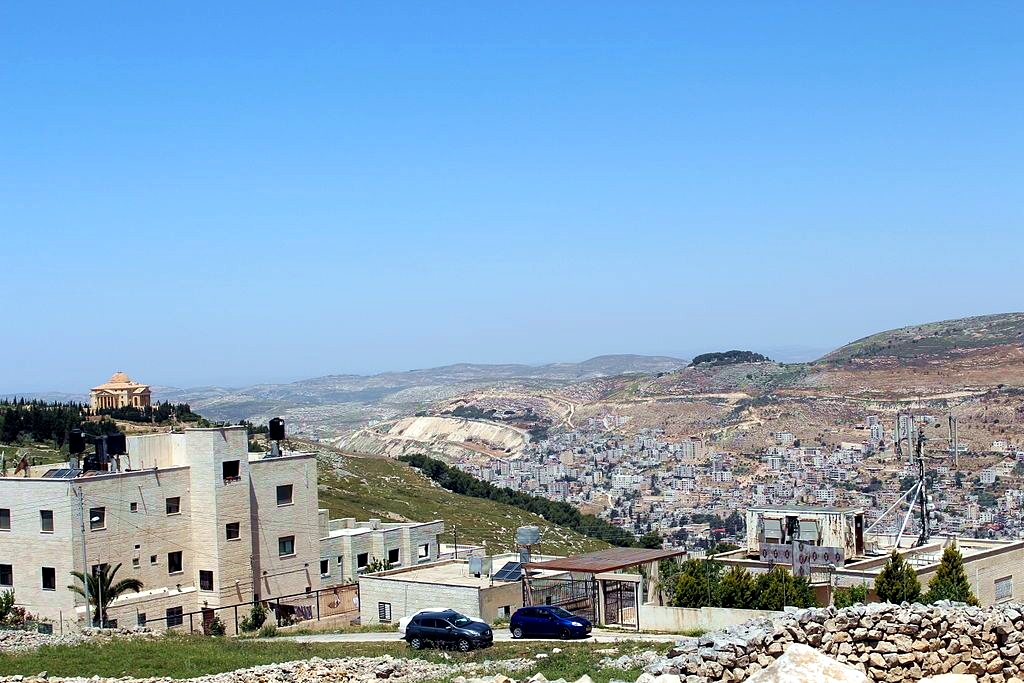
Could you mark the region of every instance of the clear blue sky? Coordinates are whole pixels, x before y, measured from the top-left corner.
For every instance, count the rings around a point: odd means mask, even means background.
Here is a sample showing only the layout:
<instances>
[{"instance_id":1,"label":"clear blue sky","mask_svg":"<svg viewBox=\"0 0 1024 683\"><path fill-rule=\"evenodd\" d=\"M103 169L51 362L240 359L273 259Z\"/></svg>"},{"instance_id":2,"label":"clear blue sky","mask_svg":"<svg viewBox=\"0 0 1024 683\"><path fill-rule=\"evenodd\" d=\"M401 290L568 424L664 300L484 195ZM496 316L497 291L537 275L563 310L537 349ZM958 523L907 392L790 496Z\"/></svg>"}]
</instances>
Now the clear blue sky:
<instances>
[{"instance_id":1,"label":"clear blue sky","mask_svg":"<svg viewBox=\"0 0 1024 683\"><path fill-rule=\"evenodd\" d=\"M324 374L415 368L455 362L549 362L622 352L686 355L725 348L830 347L872 332L915 322L1024 309L1020 261L1024 248L1024 5L1018 2L484 3L23 2L0 5L0 271L5 299L0 391L82 390L121 369L149 383L181 386L291 380Z\"/></svg>"}]
</instances>

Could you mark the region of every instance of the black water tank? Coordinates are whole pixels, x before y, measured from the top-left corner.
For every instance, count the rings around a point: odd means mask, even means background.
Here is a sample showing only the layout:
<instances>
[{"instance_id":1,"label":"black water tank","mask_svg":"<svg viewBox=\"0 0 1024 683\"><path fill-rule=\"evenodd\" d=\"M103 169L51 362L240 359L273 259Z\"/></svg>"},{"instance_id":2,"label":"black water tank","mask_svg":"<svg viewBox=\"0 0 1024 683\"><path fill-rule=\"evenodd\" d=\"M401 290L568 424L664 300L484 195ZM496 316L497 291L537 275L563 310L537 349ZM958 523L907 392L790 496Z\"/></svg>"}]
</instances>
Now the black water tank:
<instances>
[{"instance_id":1,"label":"black water tank","mask_svg":"<svg viewBox=\"0 0 1024 683\"><path fill-rule=\"evenodd\" d=\"M269 439L273 441L280 441L285 439L285 430L284 421L280 418L272 418L269 423Z\"/></svg>"},{"instance_id":2,"label":"black water tank","mask_svg":"<svg viewBox=\"0 0 1024 683\"><path fill-rule=\"evenodd\" d=\"M123 455L127 453L126 442L126 436L122 433L115 433L107 436L107 453L110 455Z\"/></svg>"},{"instance_id":3,"label":"black water tank","mask_svg":"<svg viewBox=\"0 0 1024 683\"><path fill-rule=\"evenodd\" d=\"M70 431L69 440L69 450L70 454L77 455L84 453L86 445L84 436L80 429L74 429Z\"/></svg>"}]
</instances>

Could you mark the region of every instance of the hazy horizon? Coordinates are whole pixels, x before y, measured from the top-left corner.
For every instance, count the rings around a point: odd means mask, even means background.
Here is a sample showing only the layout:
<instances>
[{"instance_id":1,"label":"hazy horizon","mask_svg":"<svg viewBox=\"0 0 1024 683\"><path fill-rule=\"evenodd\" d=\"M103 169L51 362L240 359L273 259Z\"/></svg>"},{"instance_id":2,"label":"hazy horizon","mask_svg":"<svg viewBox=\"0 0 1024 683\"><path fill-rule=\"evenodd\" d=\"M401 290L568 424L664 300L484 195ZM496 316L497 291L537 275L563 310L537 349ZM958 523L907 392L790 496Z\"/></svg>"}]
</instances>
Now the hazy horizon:
<instances>
[{"instance_id":1,"label":"hazy horizon","mask_svg":"<svg viewBox=\"0 0 1024 683\"><path fill-rule=\"evenodd\" d=\"M1020 4L818 3L703 5L605 2L471 6L458 3L288 6L186 2L169 5L56 3L5 5L0 26L0 76L0 192L6 322L0 365L0 393L88 390L118 369L155 386L232 386L453 364L573 362L613 352L684 357L715 349L825 351L885 328L1020 309L1019 254L1024 252L1024 143L1019 124L1024 101Z\"/></svg>"}]
</instances>

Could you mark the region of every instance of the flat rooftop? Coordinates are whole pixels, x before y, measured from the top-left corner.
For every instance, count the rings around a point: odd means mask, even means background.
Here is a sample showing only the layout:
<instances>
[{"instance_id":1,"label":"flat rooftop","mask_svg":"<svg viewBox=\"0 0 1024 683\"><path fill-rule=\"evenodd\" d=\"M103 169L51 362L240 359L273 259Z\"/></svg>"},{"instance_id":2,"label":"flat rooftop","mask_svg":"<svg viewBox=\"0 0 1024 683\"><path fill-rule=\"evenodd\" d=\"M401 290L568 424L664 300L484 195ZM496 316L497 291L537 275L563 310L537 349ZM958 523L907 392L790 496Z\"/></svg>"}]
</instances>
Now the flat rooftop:
<instances>
[{"instance_id":1,"label":"flat rooftop","mask_svg":"<svg viewBox=\"0 0 1024 683\"><path fill-rule=\"evenodd\" d=\"M506 585L510 583L519 583L519 581L508 582L497 580L492 580L491 576L482 575L478 578L469 572L468 563L461 560L449 560L426 564L416 567L400 568L365 576L370 579L381 579L412 583L437 584L481 588L488 588L494 585ZM555 576L565 573L557 571L538 572L535 576ZM505 562L496 561L492 567L492 572L497 572Z\"/></svg>"},{"instance_id":2,"label":"flat rooftop","mask_svg":"<svg viewBox=\"0 0 1024 683\"><path fill-rule=\"evenodd\" d=\"M658 549L610 548L608 549L564 558L531 563L524 566L529 569L553 570L581 573L606 573L685 555L688 551L681 549L662 550Z\"/></svg>"},{"instance_id":3,"label":"flat rooftop","mask_svg":"<svg viewBox=\"0 0 1024 683\"><path fill-rule=\"evenodd\" d=\"M747 508L751 511L764 512L783 512L806 513L826 513L833 514L863 512L865 508L859 507L836 507L824 506L802 505L788 505L786 506L761 506Z\"/></svg>"}]
</instances>

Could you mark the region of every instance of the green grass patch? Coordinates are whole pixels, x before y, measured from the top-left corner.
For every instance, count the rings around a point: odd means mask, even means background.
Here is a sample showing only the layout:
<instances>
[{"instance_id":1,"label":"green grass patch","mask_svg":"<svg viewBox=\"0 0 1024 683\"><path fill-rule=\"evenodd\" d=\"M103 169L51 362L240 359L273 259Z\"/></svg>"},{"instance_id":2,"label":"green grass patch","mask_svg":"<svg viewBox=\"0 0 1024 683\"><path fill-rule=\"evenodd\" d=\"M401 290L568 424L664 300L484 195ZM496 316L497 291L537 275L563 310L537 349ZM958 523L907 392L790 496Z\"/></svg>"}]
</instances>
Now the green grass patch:
<instances>
[{"instance_id":1,"label":"green grass patch","mask_svg":"<svg viewBox=\"0 0 1024 683\"><path fill-rule=\"evenodd\" d=\"M300 643L278 639L263 641L173 635L147 640L120 639L104 643L91 643L72 646L47 646L28 653L0 655L0 675L33 675L46 670L51 676L150 677L187 678L235 670L264 664L300 660L315 657L328 658L389 655L452 664L526 658L536 663L521 676L526 677L542 671L550 680L562 677L572 681L587 673L598 683L605 683L613 678L634 680L639 674L639 670L599 669L601 659L648 650L664 653L671 645L664 643L631 641L612 645L586 642L503 642L486 649L466 653L432 650L414 651L401 641L362 643ZM548 657L541 660L533 659L537 653L547 653ZM562 648L560 653L552 653L553 648Z\"/></svg>"}]
</instances>

